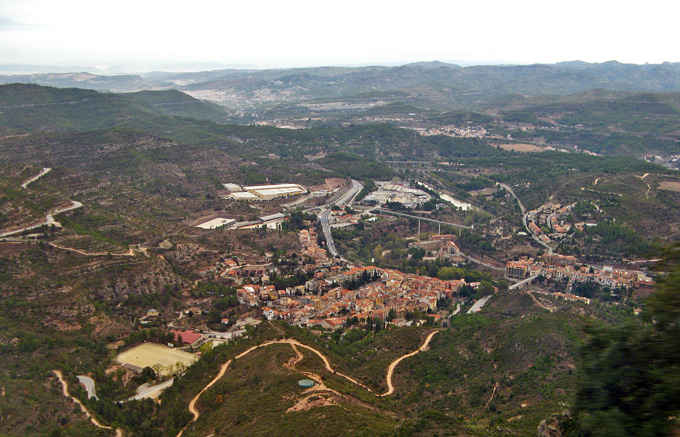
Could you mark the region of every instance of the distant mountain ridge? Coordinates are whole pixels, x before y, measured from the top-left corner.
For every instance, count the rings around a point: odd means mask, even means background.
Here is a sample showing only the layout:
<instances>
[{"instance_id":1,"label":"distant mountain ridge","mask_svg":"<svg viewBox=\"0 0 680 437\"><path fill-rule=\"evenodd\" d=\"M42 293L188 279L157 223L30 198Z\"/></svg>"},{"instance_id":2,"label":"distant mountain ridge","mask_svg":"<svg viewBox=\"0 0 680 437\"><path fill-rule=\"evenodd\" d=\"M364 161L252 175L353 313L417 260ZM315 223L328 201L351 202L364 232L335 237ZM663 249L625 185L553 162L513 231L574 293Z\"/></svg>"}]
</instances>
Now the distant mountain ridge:
<instances>
[{"instance_id":1,"label":"distant mountain ridge","mask_svg":"<svg viewBox=\"0 0 680 437\"><path fill-rule=\"evenodd\" d=\"M322 99L339 99L371 92L402 92L412 97L404 103L426 108L446 110L485 106L501 96L512 94L530 96L575 94L600 88L615 91L650 92L680 92L680 63L646 64L625 64L614 61L593 64L580 61L572 61L552 64L514 65L483 65L466 67L435 61L416 63L393 67L374 66L362 67L332 67L250 70L229 69L188 73L172 73L158 72L136 75L97 75L89 73L60 73L0 76L0 84L19 82L59 87L71 87L114 92L127 92L147 90L178 89L203 100L208 100L233 108L251 108Z\"/></svg>"}]
</instances>

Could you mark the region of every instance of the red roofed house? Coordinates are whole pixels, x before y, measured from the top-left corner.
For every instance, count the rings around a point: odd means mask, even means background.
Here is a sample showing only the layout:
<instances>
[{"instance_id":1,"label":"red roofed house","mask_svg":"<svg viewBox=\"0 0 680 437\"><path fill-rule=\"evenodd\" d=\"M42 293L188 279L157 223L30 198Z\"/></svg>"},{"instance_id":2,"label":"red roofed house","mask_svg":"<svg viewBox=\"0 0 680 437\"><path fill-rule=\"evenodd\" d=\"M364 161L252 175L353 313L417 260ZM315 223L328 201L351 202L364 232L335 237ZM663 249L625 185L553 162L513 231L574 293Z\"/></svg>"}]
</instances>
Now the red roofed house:
<instances>
[{"instance_id":1,"label":"red roofed house","mask_svg":"<svg viewBox=\"0 0 680 437\"><path fill-rule=\"evenodd\" d=\"M202 335L193 331L189 330L181 331L171 330L170 332L174 334L175 343L176 342L180 341L184 344L192 346L196 344L202 337Z\"/></svg>"},{"instance_id":2,"label":"red roofed house","mask_svg":"<svg viewBox=\"0 0 680 437\"><path fill-rule=\"evenodd\" d=\"M344 320L340 318L327 318L329 319L325 319L321 320L321 326L326 329L329 329L336 330L343 327L344 325Z\"/></svg>"}]
</instances>

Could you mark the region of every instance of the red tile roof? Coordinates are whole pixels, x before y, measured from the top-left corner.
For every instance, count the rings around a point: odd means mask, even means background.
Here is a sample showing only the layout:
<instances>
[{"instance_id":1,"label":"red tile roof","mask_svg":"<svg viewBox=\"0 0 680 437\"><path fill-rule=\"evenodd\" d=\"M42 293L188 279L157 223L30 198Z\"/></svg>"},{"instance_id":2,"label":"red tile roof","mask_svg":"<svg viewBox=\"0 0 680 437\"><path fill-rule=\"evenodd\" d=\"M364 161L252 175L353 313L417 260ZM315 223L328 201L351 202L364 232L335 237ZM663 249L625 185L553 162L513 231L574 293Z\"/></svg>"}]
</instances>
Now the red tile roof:
<instances>
[{"instance_id":1,"label":"red tile roof","mask_svg":"<svg viewBox=\"0 0 680 437\"><path fill-rule=\"evenodd\" d=\"M174 334L175 338L175 341L180 341L177 339L181 338L182 343L188 344L192 344L201 338L201 334L193 331L188 330L182 331L171 330L170 332Z\"/></svg>"}]
</instances>

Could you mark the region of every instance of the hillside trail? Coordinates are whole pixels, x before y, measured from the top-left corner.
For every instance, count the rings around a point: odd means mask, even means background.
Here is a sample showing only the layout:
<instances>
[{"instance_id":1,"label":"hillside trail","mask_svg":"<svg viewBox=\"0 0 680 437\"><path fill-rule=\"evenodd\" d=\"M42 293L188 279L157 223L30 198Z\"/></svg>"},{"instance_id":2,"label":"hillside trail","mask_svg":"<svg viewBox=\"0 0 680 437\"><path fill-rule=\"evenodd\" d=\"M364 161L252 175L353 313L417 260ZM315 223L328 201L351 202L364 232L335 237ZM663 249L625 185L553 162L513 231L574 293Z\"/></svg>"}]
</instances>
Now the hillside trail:
<instances>
[{"instance_id":1,"label":"hillside trail","mask_svg":"<svg viewBox=\"0 0 680 437\"><path fill-rule=\"evenodd\" d=\"M534 301L538 306L551 312L551 313L555 311L556 310L552 307L549 307L540 302L533 294L531 291L527 291L527 293Z\"/></svg>"},{"instance_id":2,"label":"hillside trail","mask_svg":"<svg viewBox=\"0 0 680 437\"><path fill-rule=\"evenodd\" d=\"M388 367L386 381L387 379L388 390L384 393L378 396L382 397L391 395L394 391L394 387L392 382L393 374L394 370L399 363L403 360L407 358L415 355L421 352L426 350L431 340L435 334L439 332L437 329L429 334L424 342L419 349L410 353L404 355L393 361Z\"/></svg>"},{"instance_id":3,"label":"hillside trail","mask_svg":"<svg viewBox=\"0 0 680 437\"><path fill-rule=\"evenodd\" d=\"M304 356L294 344L291 344L292 348L296 354L296 356L291 359L286 365L289 369L295 369L296 365L304 358Z\"/></svg>"},{"instance_id":4,"label":"hillside trail","mask_svg":"<svg viewBox=\"0 0 680 437\"><path fill-rule=\"evenodd\" d=\"M59 370L53 370L52 372L56 375L62 386L62 391L64 396L70 399L77 404L84 413L90 420L94 425L100 428L105 429L113 430L112 426L107 426L100 423L92 414L82 403L80 400L73 396L69 393L67 384L63 377L63 373ZM121 429L115 429L116 437L123 437L123 433Z\"/></svg>"},{"instance_id":5,"label":"hillside trail","mask_svg":"<svg viewBox=\"0 0 680 437\"><path fill-rule=\"evenodd\" d=\"M240 359L254 351L261 348L277 344L290 344L296 354L288 363L283 365L292 369L305 357L298 348L304 348L316 354L323 361L325 369L332 373L342 377L374 394L371 389L353 378L334 370L328 359L323 353L312 347L301 343L293 339L284 339L282 340L271 340L258 345L252 346L228 361L222 365L218 373L190 402L188 408L193 416L192 420L177 434L177 437L181 437L190 424L197 421L200 416L200 412L196 408L196 403L205 391L211 387L223 377L232 361ZM420 352L427 350L430 341L439 330L435 330L428 335L422 345L417 350L404 355L396 359L388 366L387 375L388 392L377 396L386 396L391 395L394 391L392 380L394 368L403 360ZM300 371L318 384L317 386L307 390L305 393L316 391L329 391L341 397L347 397L340 393L325 386L321 377L315 373ZM365 406L373 408L373 407L358 401L355 401Z\"/></svg>"},{"instance_id":6,"label":"hillside trail","mask_svg":"<svg viewBox=\"0 0 680 437\"><path fill-rule=\"evenodd\" d=\"M214 379L209 382L190 402L188 408L193 416L192 420L177 434L177 437L181 437L183 433L188 427L192 423L196 421L200 417L200 413L196 410L195 406L198 400L205 391L212 386L224 375L232 360L229 360L221 366L220 370Z\"/></svg>"},{"instance_id":7,"label":"hillside trail","mask_svg":"<svg viewBox=\"0 0 680 437\"><path fill-rule=\"evenodd\" d=\"M130 257L135 256L134 250L130 247L127 252L121 253L99 252L86 252L79 249L71 248L59 245L50 241L49 245L58 249L74 252L86 256L123 256Z\"/></svg>"},{"instance_id":8,"label":"hillside trail","mask_svg":"<svg viewBox=\"0 0 680 437\"><path fill-rule=\"evenodd\" d=\"M493 391L491 395L484 408L488 408L489 405L495 395L497 390L499 386L499 381L497 381L493 389Z\"/></svg>"}]
</instances>

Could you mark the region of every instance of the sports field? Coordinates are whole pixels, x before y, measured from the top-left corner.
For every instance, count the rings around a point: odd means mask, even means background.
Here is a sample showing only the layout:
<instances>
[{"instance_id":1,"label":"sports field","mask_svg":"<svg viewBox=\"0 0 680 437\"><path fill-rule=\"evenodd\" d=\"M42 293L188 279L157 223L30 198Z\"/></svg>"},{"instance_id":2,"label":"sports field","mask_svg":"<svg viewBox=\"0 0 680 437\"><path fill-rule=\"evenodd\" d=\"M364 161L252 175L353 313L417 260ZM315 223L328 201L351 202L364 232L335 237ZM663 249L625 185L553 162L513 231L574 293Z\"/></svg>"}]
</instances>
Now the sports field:
<instances>
[{"instance_id":1,"label":"sports field","mask_svg":"<svg viewBox=\"0 0 680 437\"><path fill-rule=\"evenodd\" d=\"M680 182L668 181L661 181L659 185L659 189L663 190L667 190L671 191L680 192Z\"/></svg>"},{"instance_id":2,"label":"sports field","mask_svg":"<svg viewBox=\"0 0 680 437\"><path fill-rule=\"evenodd\" d=\"M120 354L116 359L120 364L128 364L140 367L140 368L149 367L159 364L163 366L162 374L166 375L172 374L172 371L177 362L181 362L186 366L190 365L199 358L187 352L171 348L161 344L153 343L144 343Z\"/></svg>"},{"instance_id":3,"label":"sports field","mask_svg":"<svg viewBox=\"0 0 680 437\"><path fill-rule=\"evenodd\" d=\"M516 143L518 144L503 144L498 147L508 151L512 150L519 152L540 152L545 151L545 148L529 144Z\"/></svg>"}]
</instances>

